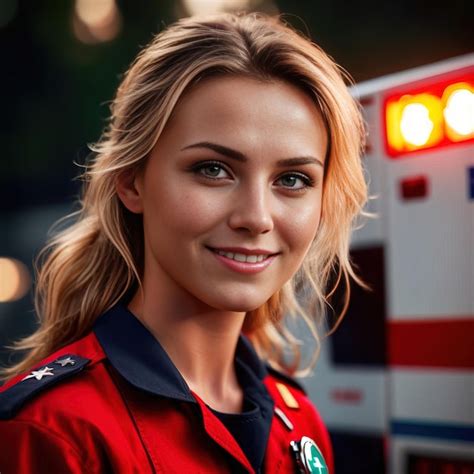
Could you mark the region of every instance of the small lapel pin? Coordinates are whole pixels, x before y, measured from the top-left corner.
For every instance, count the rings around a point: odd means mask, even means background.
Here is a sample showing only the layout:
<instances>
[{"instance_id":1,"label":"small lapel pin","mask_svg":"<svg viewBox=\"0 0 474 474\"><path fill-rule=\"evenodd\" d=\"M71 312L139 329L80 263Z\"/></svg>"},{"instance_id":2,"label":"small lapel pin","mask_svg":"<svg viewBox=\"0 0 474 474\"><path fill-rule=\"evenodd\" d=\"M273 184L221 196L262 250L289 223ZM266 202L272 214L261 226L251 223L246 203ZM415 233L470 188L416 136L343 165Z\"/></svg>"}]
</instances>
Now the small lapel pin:
<instances>
[{"instance_id":1,"label":"small lapel pin","mask_svg":"<svg viewBox=\"0 0 474 474\"><path fill-rule=\"evenodd\" d=\"M275 413L278 417L283 423L289 431L291 431L295 428L294 427L292 423L285 414L279 407L275 407L274 412L275 410Z\"/></svg>"},{"instance_id":2,"label":"small lapel pin","mask_svg":"<svg viewBox=\"0 0 474 474\"><path fill-rule=\"evenodd\" d=\"M290 391L286 385L276 382L276 386L285 404L290 408L296 409L299 408L299 403Z\"/></svg>"}]
</instances>

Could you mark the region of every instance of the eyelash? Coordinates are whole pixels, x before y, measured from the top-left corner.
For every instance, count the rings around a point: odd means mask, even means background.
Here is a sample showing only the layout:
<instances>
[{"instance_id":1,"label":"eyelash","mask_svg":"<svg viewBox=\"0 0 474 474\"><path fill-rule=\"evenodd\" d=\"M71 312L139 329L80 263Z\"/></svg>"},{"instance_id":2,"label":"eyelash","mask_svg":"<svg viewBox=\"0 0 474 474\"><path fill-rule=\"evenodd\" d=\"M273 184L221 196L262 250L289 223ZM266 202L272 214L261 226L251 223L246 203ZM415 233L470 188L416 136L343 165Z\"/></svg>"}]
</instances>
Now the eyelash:
<instances>
[{"instance_id":1,"label":"eyelash","mask_svg":"<svg viewBox=\"0 0 474 474\"><path fill-rule=\"evenodd\" d=\"M207 161L205 162L200 162L195 164L190 167L190 171L212 181L217 181L226 178L221 178L209 176L203 173L203 170L211 166L214 166L219 168L230 174L227 170L223 163L216 161ZM315 181L309 176L305 174L298 172L286 172L277 179L280 180L284 177L295 177L299 179L303 182L304 186L300 188L285 187L285 189L289 190L292 192L300 192L305 190L306 188L315 186Z\"/></svg>"}]
</instances>

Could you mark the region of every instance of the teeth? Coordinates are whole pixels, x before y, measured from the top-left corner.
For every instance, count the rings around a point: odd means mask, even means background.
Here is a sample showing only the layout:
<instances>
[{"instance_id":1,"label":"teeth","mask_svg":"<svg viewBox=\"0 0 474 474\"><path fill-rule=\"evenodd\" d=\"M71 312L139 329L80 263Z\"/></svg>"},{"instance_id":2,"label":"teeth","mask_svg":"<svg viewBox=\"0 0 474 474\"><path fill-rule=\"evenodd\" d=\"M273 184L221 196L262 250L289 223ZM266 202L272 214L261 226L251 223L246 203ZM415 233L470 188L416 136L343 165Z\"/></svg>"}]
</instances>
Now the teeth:
<instances>
[{"instance_id":1,"label":"teeth","mask_svg":"<svg viewBox=\"0 0 474 474\"><path fill-rule=\"evenodd\" d=\"M262 262L264 260L269 256L267 255L246 255L238 253L227 252L219 250L215 250L219 255L224 256L227 258L232 259L239 262L252 263Z\"/></svg>"},{"instance_id":2,"label":"teeth","mask_svg":"<svg viewBox=\"0 0 474 474\"><path fill-rule=\"evenodd\" d=\"M247 258L244 254L242 254L236 253L235 255L234 253L233 259L240 262L246 262Z\"/></svg>"}]
</instances>

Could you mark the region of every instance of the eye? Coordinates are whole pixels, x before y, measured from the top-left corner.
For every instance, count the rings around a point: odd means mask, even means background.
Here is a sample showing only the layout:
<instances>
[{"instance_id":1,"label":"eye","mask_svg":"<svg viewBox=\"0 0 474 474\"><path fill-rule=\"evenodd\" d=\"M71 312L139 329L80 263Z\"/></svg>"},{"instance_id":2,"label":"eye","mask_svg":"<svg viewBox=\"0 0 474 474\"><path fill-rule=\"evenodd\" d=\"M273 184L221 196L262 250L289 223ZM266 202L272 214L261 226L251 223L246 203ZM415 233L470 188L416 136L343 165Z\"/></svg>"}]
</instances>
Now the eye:
<instances>
[{"instance_id":1,"label":"eye","mask_svg":"<svg viewBox=\"0 0 474 474\"><path fill-rule=\"evenodd\" d=\"M314 186L313 180L308 176L304 174L300 173L288 173L278 178L277 183L279 182L281 186L282 186L291 190L302 190L308 187Z\"/></svg>"},{"instance_id":2,"label":"eye","mask_svg":"<svg viewBox=\"0 0 474 474\"><path fill-rule=\"evenodd\" d=\"M191 169L194 173L198 174L210 179L223 179L230 178L230 175L221 163L217 162L203 162L195 164Z\"/></svg>"}]
</instances>

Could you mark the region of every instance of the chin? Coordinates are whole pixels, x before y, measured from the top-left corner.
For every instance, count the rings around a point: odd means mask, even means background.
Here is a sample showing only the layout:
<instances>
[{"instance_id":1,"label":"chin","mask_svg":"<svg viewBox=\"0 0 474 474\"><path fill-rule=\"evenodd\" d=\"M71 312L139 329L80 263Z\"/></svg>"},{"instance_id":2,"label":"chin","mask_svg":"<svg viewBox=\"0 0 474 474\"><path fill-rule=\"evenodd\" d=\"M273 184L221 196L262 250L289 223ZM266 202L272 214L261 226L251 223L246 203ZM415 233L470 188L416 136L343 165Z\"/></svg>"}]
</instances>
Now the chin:
<instances>
[{"instance_id":1,"label":"chin","mask_svg":"<svg viewBox=\"0 0 474 474\"><path fill-rule=\"evenodd\" d=\"M227 294L227 295L213 299L213 301L208 303L211 306L215 308L223 311L236 312L247 312L252 311L263 305L267 301L270 296L267 298L262 298L261 294L257 295L239 294L231 295Z\"/></svg>"},{"instance_id":2,"label":"chin","mask_svg":"<svg viewBox=\"0 0 474 474\"><path fill-rule=\"evenodd\" d=\"M237 302L222 302L217 305L212 305L217 309L224 311L233 312L238 312L245 313L256 309L266 302L264 301L258 303L250 302L235 301Z\"/></svg>"}]
</instances>

